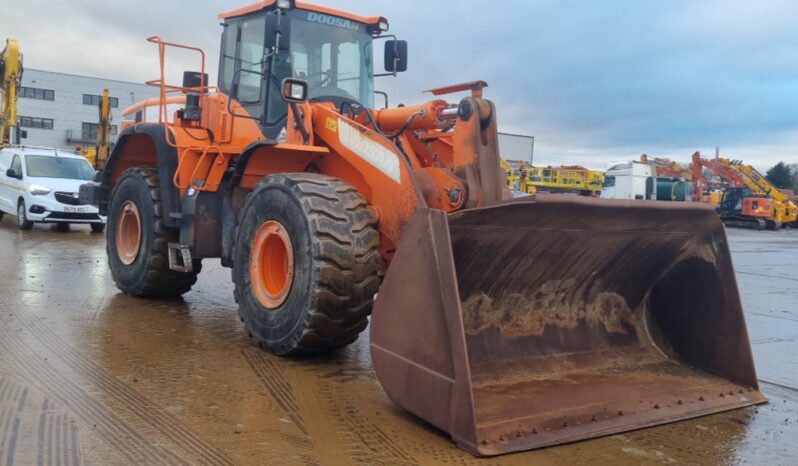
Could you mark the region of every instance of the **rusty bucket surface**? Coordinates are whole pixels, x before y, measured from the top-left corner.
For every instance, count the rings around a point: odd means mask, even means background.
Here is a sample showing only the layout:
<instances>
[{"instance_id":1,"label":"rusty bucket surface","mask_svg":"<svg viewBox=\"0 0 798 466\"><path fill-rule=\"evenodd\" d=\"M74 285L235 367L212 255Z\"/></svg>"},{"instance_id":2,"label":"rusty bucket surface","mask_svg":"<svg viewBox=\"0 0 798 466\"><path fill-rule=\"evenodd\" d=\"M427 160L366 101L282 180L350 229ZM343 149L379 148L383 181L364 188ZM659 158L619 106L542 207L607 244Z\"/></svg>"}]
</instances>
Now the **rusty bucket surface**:
<instances>
[{"instance_id":1,"label":"rusty bucket surface","mask_svg":"<svg viewBox=\"0 0 798 466\"><path fill-rule=\"evenodd\" d=\"M387 394L400 406L450 434L460 447L482 456L542 447L640 428L766 402L758 387L747 333L725 233L713 210L700 205L599 200L549 194L448 215L438 210L420 209L411 219L379 293L371 322L371 350L376 373Z\"/></svg>"}]
</instances>

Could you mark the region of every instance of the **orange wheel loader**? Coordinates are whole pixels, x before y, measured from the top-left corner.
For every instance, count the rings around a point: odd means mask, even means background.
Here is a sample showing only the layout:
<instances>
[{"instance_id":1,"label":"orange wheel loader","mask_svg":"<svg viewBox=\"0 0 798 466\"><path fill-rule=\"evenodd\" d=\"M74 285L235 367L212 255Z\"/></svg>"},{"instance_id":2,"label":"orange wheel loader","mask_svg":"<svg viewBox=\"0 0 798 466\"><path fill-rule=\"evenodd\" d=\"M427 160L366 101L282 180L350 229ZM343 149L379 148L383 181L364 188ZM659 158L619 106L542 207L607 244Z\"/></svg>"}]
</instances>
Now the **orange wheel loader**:
<instances>
[{"instance_id":1,"label":"orange wheel loader","mask_svg":"<svg viewBox=\"0 0 798 466\"><path fill-rule=\"evenodd\" d=\"M370 323L370 347L377 376L391 400L450 435L458 445L476 455L494 455L594 437L762 403L724 229L710 207L665 203L612 201L553 195L510 200L498 154L495 106L483 97L484 81L432 89L433 100L419 105L375 107L373 49L375 42L384 44L386 75L407 69L407 43L387 34L388 21L298 1L267 0L221 14L223 28L218 86L208 85L203 51L153 38L161 58L160 97L160 122L142 122L123 130L100 178L80 189L84 201L98 205L108 216L107 251L112 276L120 290L134 296L178 296L192 288L204 258L218 258L231 269L240 316L256 345L279 356L335 351L353 342ZM184 74L182 86L165 83L165 54L176 47L198 54L201 70ZM466 93L456 104L440 98L453 93ZM183 107L167 116L177 94Z\"/></svg>"}]
</instances>

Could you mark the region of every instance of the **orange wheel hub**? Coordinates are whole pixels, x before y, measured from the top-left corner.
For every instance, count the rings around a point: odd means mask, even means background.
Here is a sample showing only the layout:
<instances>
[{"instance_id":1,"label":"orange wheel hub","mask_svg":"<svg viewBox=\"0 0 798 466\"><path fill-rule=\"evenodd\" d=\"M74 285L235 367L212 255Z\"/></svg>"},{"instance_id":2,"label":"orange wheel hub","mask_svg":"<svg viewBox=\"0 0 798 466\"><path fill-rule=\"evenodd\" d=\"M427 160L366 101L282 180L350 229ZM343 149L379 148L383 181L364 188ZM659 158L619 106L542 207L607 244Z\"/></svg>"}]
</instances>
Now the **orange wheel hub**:
<instances>
[{"instance_id":1,"label":"orange wheel hub","mask_svg":"<svg viewBox=\"0 0 798 466\"><path fill-rule=\"evenodd\" d=\"M122 263L126 265L132 264L136 259L140 251L142 234L141 219L138 207L133 201L127 200L120 209L117 221L116 230L116 248L118 256Z\"/></svg>"},{"instance_id":2,"label":"orange wheel hub","mask_svg":"<svg viewBox=\"0 0 798 466\"><path fill-rule=\"evenodd\" d=\"M290 238L284 226L275 220L270 220L263 223L258 229L253 239L249 269L253 291L262 305L269 309L276 309L284 303L288 296L292 285L294 273L294 258L293 249Z\"/></svg>"}]
</instances>

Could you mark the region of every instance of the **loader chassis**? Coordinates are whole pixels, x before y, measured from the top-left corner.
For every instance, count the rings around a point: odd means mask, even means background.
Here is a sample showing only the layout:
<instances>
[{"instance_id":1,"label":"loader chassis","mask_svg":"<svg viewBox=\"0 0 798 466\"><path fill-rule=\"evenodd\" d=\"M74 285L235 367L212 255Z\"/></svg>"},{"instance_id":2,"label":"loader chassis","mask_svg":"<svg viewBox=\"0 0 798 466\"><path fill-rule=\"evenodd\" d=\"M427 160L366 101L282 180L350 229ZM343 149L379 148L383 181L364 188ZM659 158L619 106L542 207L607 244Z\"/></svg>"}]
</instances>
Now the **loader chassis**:
<instances>
[{"instance_id":1,"label":"loader chassis","mask_svg":"<svg viewBox=\"0 0 798 466\"><path fill-rule=\"evenodd\" d=\"M371 321L371 350L377 376L393 401L450 434L460 446L478 455L491 455L577 440L765 402L759 391L723 228L711 209L695 205L653 208L649 202L578 201L571 197L532 197L511 201L499 160L496 108L482 96L487 83L476 81L430 90L435 99L416 105L373 109L372 46L388 29L384 17L366 17L303 2L266 0L220 15L224 22L218 90L207 85L202 51L151 37L161 57L160 91L161 123L138 124L123 131L98 183L81 187L81 196L108 212L108 256L113 278L121 290L133 296L179 296L192 288L204 258L218 257L231 269L239 315L255 343L278 356L328 352L352 343ZM182 86L167 85L163 72L166 52L176 47L200 53L201 72L187 74ZM406 43L386 40L386 72L393 74L406 68ZM184 107L169 120L165 114L170 92L183 93ZM452 105L440 96L467 93Z\"/></svg>"}]
</instances>

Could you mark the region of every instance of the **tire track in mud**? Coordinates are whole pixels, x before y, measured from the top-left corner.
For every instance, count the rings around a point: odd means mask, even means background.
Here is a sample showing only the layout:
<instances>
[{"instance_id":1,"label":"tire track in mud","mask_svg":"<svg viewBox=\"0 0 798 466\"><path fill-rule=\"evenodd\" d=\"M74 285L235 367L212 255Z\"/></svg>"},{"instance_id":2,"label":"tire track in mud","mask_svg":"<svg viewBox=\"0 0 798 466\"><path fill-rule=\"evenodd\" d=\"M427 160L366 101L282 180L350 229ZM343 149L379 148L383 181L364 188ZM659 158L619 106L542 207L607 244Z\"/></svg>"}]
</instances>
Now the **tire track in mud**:
<instances>
[{"instance_id":1,"label":"tire track in mud","mask_svg":"<svg viewBox=\"0 0 798 466\"><path fill-rule=\"evenodd\" d=\"M55 406L49 399L45 398L43 403L38 421L37 452L37 466L51 465L80 466L80 456L78 428L68 415L62 412L54 411Z\"/></svg>"},{"instance_id":2,"label":"tire track in mud","mask_svg":"<svg viewBox=\"0 0 798 466\"><path fill-rule=\"evenodd\" d=\"M356 453L353 457L362 464L387 465L415 465L419 463L381 429L367 418L358 407L356 402L347 391L347 385L335 380L335 375L324 375L322 384L317 389L318 396L325 402L334 418L339 432L348 439L350 445L354 448Z\"/></svg>"},{"instance_id":3,"label":"tire track in mud","mask_svg":"<svg viewBox=\"0 0 798 466\"><path fill-rule=\"evenodd\" d=\"M196 455L198 463L214 465L235 465L234 461L195 434L142 395L114 376L110 375L96 363L83 356L42 323L33 321L28 315L20 315L19 318L25 323L26 330L30 333L46 348L56 355L72 369L79 373L84 374L107 394L112 396L114 400L157 430L164 437L172 442L180 449L192 456Z\"/></svg>"},{"instance_id":4,"label":"tire track in mud","mask_svg":"<svg viewBox=\"0 0 798 466\"><path fill-rule=\"evenodd\" d=\"M3 378L0 390L0 464L4 464L9 466L13 465L16 451L16 447L19 434L22 417L22 413L28 394L28 388L11 383L8 379Z\"/></svg>"},{"instance_id":5,"label":"tire track in mud","mask_svg":"<svg viewBox=\"0 0 798 466\"><path fill-rule=\"evenodd\" d=\"M284 413L306 437L308 432L305 422L300 413L291 385L286 379L279 366L255 353L249 348L242 349L242 354L245 360ZM307 436L307 444L312 448L312 440ZM305 439L302 439L302 443L305 443Z\"/></svg>"},{"instance_id":6,"label":"tire track in mud","mask_svg":"<svg viewBox=\"0 0 798 466\"><path fill-rule=\"evenodd\" d=\"M307 449L312 449L323 457L328 457L321 447L314 442L308 425L302 413L322 409L332 418L337 436L346 443L345 450L350 460L349 464L406 466L419 464L414 458L406 453L404 448L360 412L356 406L356 401L351 399L351 393L347 393L346 386L333 376L323 377L317 371L311 376L320 381L305 389L315 392L309 398L320 400L323 406L306 406L297 396L297 391L285 374L282 366L291 362L274 362L273 357L255 348L243 348L242 355L264 386L284 412L308 438ZM297 366L293 370L300 371L304 370ZM294 440L293 445L298 445Z\"/></svg>"},{"instance_id":7,"label":"tire track in mud","mask_svg":"<svg viewBox=\"0 0 798 466\"><path fill-rule=\"evenodd\" d=\"M13 315L22 323L25 331L35 338L41 347L49 351L73 370L91 380L115 401L154 428L164 437L174 443L168 454L164 454L163 450L150 443L149 449L155 449L157 454L153 459L160 463L166 458L172 464L191 464L173 451L182 450L202 464L221 465L235 465L234 461L226 457L223 453L207 443L147 399L98 365L81 354L48 328L44 322L38 322L37 318L24 312L18 312ZM7 293L0 294L0 303L4 304L8 309L19 308L20 304L11 300ZM134 429L115 414L114 422L122 422L128 431L122 436L126 440ZM73 395L77 392L88 398L92 398L76 384L70 387ZM106 411L113 413L113 409L100 403L95 409L95 413ZM38 375L46 377L47 371L42 371ZM57 393L51 393L50 397L59 398ZM137 432L135 437L144 440ZM59 386L59 382L55 382L55 386ZM88 424L95 424L89 420Z\"/></svg>"},{"instance_id":8,"label":"tire track in mud","mask_svg":"<svg viewBox=\"0 0 798 466\"><path fill-rule=\"evenodd\" d=\"M47 397L57 400L86 424L94 427L94 431L108 444L133 464L187 464L170 452L157 447L146 439L121 418L51 366L47 364L36 354L30 351L15 352L13 348L27 348L28 346L22 339L6 333L0 340L0 348L4 354L9 355L15 359L14 366L23 370Z\"/></svg>"}]
</instances>

